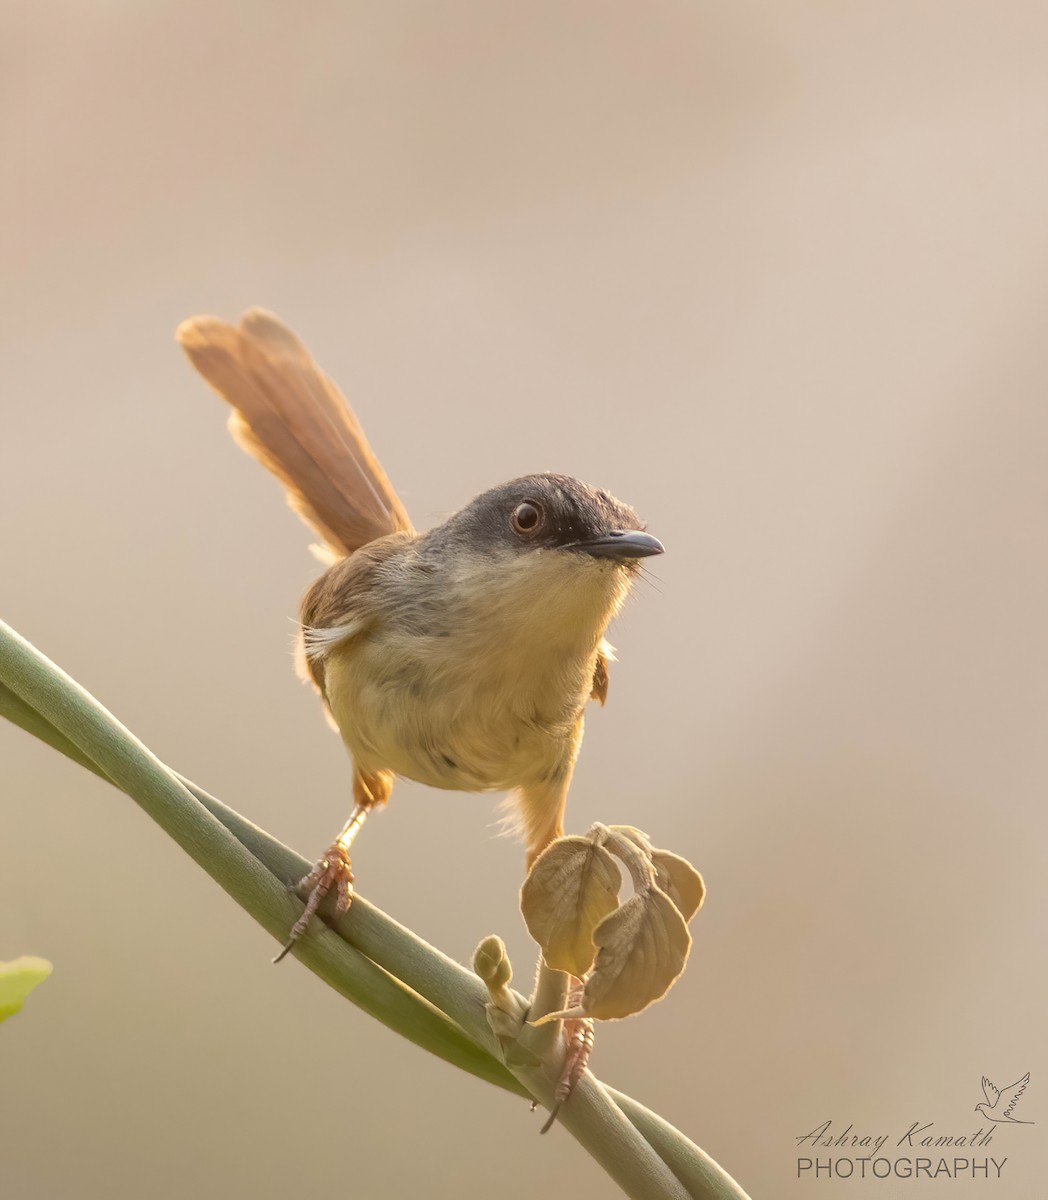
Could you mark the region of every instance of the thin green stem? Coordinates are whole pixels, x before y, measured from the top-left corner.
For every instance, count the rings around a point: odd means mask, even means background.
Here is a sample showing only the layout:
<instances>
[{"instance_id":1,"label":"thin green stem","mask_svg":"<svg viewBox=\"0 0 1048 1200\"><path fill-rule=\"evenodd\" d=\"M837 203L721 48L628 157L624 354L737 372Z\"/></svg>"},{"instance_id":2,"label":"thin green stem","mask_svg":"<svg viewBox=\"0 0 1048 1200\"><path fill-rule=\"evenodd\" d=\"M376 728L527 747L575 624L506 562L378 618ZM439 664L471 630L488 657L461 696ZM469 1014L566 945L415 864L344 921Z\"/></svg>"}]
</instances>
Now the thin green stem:
<instances>
[{"instance_id":1,"label":"thin green stem","mask_svg":"<svg viewBox=\"0 0 1048 1200\"><path fill-rule=\"evenodd\" d=\"M498 1045L487 1024L484 1010L487 994L481 981L469 970L437 949L357 894L349 913L337 918L329 914L329 904L319 910L340 937L449 1016L478 1044L499 1055ZM231 834L283 884L289 886L301 879L313 866L305 858L189 780L176 774L178 780ZM114 783L97 764L16 693L0 683L0 714L108 782ZM497 1082L520 1095L520 1085L510 1077Z\"/></svg>"},{"instance_id":2,"label":"thin green stem","mask_svg":"<svg viewBox=\"0 0 1048 1200\"><path fill-rule=\"evenodd\" d=\"M301 908L285 886L301 877L310 863L158 760L89 694L0 621L0 714L128 794L279 941ZM305 964L339 992L401 1034L453 1064L519 1095L529 1095L548 1105L552 1097L551 1065L534 1074L506 1070L483 1011L487 993L479 979L358 896L349 914L306 935L296 952ZM697 1200L746 1200L745 1194L722 1169L671 1125L627 1096L607 1088L587 1073L561 1114L561 1123L597 1158L629 1196L651 1200L689 1196Z\"/></svg>"},{"instance_id":3,"label":"thin green stem","mask_svg":"<svg viewBox=\"0 0 1048 1200\"><path fill-rule=\"evenodd\" d=\"M684 1185L691 1197L703 1200L749 1200L737 1182L712 1158L688 1139L670 1123L631 1097L605 1085L606 1092Z\"/></svg>"},{"instance_id":4,"label":"thin green stem","mask_svg":"<svg viewBox=\"0 0 1048 1200\"><path fill-rule=\"evenodd\" d=\"M302 908L278 878L193 797L184 784L90 695L5 624L0 621L0 683L49 724L104 775L134 799L200 865L275 938L281 941ZM321 926L302 942L297 954L305 964L333 988L391 1028L440 1057L519 1094L526 1094L498 1060L470 1038L443 1012L342 939Z\"/></svg>"},{"instance_id":5,"label":"thin green stem","mask_svg":"<svg viewBox=\"0 0 1048 1200\"><path fill-rule=\"evenodd\" d=\"M601 1083L586 1071L579 1080L567 1102L560 1107L557 1120L604 1168L632 1200L687 1200L692 1195L679 1177L614 1101ZM552 1107L555 1082L548 1067L512 1067L513 1072L548 1110Z\"/></svg>"},{"instance_id":6,"label":"thin green stem","mask_svg":"<svg viewBox=\"0 0 1048 1200\"><path fill-rule=\"evenodd\" d=\"M551 1013L563 1011L566 1005L570 979L567 973L549 967L539 954L536 982L528 1021L533 1022ZM529 1025L523 1030L519 1040L525 1048L540 1058L547 1058L555 1049L560 1039L561 1023L556 1021L540 1026Z\"/></svg>"}]
</instances>

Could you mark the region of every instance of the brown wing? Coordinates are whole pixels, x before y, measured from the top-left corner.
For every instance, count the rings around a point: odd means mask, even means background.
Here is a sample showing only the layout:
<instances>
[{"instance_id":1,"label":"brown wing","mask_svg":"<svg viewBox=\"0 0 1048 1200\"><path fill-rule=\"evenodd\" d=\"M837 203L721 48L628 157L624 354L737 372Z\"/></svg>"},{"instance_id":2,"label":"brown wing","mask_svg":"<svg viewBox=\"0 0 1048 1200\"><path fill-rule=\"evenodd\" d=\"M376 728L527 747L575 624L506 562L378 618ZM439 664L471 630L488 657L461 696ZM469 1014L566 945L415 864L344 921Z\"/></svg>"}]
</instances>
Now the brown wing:
<instances>
[{"instance_id":1,"label":"brown wing","mask_svg":"<svg viewBox=\"0 0 1048 1200\"><path fill-rule=\"evenodd\" d=\"M234 408L228 426L238 444L274 474L286 488L289 503L337 555L346 556L375 539L396 531L411 531L411 523L404 508L368 444L360 424L335 384L325 375L298 337L273 315L261 309L251 309L237 327L213 317L198 316L181 323L175 335L193 365L220 396Z\"/></svg>"},{"instance_id":2,"label":"brown wing","mask_svg":"<svg viewBox=\"0 0 1048 1200\"><path fill-rule=\"evenodd\" d=\"M414 536L404 531L373 541L350 556L336 562L308 587L299 604L300 636L296 649L297 667L301 677L312 682L325 699L325 658L335 647L366 630L374 617L372 581L377 570L392 557L409 546Z\"/></svg>"}]
</instances>

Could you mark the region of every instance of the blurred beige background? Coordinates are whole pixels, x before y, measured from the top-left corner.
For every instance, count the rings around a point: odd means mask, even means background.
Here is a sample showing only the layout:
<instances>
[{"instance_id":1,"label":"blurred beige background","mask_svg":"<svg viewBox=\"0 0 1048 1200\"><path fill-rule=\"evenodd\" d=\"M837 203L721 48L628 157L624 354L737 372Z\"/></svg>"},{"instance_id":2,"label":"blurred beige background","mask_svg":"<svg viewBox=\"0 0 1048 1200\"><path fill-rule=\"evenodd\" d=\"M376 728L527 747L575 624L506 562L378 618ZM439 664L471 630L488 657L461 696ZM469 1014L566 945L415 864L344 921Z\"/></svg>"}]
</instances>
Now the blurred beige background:
<instances>
[{"instance_id":1,"label":"blurred beige background","mask_svg":"<svg viewBox=\"0 0 1048 1200\"><path fill-rule=\"evenodd\" d=\"M759 1196L1043 1196L1048 1073L1045 1051L1046 519L1048 191L1048 9L1037 3L823 2L143 4L3 6L0 389L0 614L84 683L161 756L312 858L347 813L348 764L289 665L290 618L315 566L275 484L228 441L222 408L182 362L171 333L185 315L265 304L293 323L357 406L375 446L419 525L436 521L481 488L530 469L568 470L634 503L669 548L613 633L620 652L607 709L592 711L569 813L572 828L625 819L697 862L710 887L687 976L644 1017L601 1029L593 1068L676 1122ZM0 956L48 955L56 973L0 1035L0 1192L27 1200L151 1196L610 1196L611 1184L562 1132L541 1140L525 1106L423 1055L353 1010L295 963L273 969L270 941L127 800L12 728L0 728ZM533 952L516 910L520 848L493 836L495 802L403 785L354 855L363 893L464 962L483 934L500 932L525 980ZM956 1135L976 1129L981 1074L1004 1084L1031 1070L1024 1126L998 1129L991 1151L1008 1159L1001 1182L797 1182L795 1138L827 1119L877 1134L929 1121Z\"/></svg>"}]
</instances>

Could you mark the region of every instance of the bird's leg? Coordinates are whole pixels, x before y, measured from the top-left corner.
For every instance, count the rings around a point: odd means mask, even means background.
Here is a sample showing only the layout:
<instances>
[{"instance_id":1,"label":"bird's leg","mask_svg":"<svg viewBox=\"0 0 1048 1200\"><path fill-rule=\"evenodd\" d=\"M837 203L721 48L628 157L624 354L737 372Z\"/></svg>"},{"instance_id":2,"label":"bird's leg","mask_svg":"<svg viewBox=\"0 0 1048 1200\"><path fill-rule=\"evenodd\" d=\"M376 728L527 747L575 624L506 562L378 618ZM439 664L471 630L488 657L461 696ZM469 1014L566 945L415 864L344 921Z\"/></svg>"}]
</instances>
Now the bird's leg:
<instances>
[{"instance_id":1,"label":"bird's leg","mask_svg":"<svg viewBox=\"0 0 1048 1200\"><path fill-rule=\"evenodd\" d=\"M298 884L296 890L309 892L305 909L292 928L288 944L275 961L279 961L306 929L316 910L329 891L334 887L336 897L335 906L337 914L345 912L351 904L353 879L349 849L370 810L368 806L356 805L351 817L337 838L311 870Z\"/></svg>"},{"instance_id":2,"label":"bird's leg","mask_svg":"<svg viewBox=\"0 0 1048 1200\"><path fill-rule=\"evenodd\" d=\"M323 899L334 888L336 897L335 908L336 914L343 914L351 905L353 893L353 878L349 850L371 810L385 803L391 790L393 776L387 772L366 775L358 771L354 775L353 787L355 804L353 812L336 839L314 866L310 873L301 879L294 890L309 893L306 906L302 914L291 929L288 942L274 959L274 963L281 961L304 932Z\"/></svg>"},{"instance_id":3,"label":"bird's leg","mask_svg":"<svg viewBox=\"0 0 1048 1200\"><path fill-rule=\"evenodd\" d=\"M568 1100L587 1065L594 1043L594 1021L590 1018L570 1018L563 1021L565 1040L565 1057L554 1093L554 1102L547 1119L540 1132L544 1134L552 1127L563 1103ZM568 999L569 1008L581 1003L582 981L573 978L573 986Z\"/></svg>"},{"instance_id":4,"label":"bird's leg","mask_svg":"<svg viewBox=\"0 0 1048 1200\"><path fill-rule=\"evenodd\" d=\"M563 820L573 763L570 759L561 768L553 779L542 783L521 787L515 795L519 820L526 845L526 868L528 872L547 845L564 835ZM576 741L570 750L573 754L577 749L579 733L576 728Z\"/></svg>"}]
</instances>

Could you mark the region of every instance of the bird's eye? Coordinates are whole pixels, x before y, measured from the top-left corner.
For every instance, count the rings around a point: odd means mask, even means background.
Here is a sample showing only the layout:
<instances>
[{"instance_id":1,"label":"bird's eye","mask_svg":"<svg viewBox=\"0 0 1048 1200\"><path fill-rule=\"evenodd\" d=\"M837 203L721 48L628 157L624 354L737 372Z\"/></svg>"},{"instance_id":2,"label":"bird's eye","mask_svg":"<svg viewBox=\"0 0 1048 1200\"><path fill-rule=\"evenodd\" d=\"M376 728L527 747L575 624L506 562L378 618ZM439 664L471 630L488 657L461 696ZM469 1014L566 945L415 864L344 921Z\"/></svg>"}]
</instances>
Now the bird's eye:
<instances>
[{"instance_id":1,"label":"bird's eye","mask_svg":"<svg viewBox=\"0 0 1048 1200\"><path fill-rule=\"evenodd\" d=\"M514 509L512 516L512 524L515 531L521 534L529 534L535 532L542 522L543 514L541 507L535 501L524 501Z\"/></svg>"}]
</instances>

